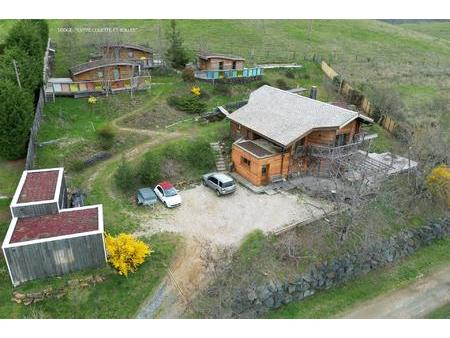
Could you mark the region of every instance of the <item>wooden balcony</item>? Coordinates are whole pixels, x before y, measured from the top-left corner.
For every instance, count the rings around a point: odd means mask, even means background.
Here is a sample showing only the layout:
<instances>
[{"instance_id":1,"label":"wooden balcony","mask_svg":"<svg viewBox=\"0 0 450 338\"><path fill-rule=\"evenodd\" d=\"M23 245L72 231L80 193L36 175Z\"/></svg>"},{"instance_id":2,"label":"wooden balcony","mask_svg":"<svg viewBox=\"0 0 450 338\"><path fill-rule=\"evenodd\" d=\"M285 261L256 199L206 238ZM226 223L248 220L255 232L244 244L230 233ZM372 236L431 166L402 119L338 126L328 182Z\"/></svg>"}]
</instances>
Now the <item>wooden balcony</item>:
<instances>
[{"instance_id":1,"label":"wooden balcony","mask_svg":"<svg viewBox=\"0 0 450 338\"><path fill-rule=\"evenodd\" d=\"M348 157L358 153L362 143L364 142L366 135L364 132L359 134L355 134L351 143L340 146L330 146L315 144L309 144L307 152L309 156L314 157L320 158L335 159Z\"/></svg>"},{"instance_id":2,"label":"wooden balcony","mask_svg":"<svg viewBox=\"0 0 450 338\"><path fill-rule=\"evenodd\" d=\"M227 79L250 78L257 77L263 75L263 68L257 67L255 68L246 68L239 70L199 70L194 73L196 78L204 80L216 80Z\"/></svg>"}]
</instances>

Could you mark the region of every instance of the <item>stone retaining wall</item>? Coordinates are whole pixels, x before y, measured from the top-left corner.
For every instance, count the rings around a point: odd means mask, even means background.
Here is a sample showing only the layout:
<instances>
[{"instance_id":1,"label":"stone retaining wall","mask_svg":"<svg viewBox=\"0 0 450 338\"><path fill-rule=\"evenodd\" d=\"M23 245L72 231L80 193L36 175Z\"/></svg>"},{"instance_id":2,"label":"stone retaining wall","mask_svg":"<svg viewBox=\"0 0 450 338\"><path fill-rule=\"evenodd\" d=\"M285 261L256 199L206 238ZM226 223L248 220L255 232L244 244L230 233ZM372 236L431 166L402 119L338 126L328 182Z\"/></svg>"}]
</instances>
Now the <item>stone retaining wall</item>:
<instances>
[{"instance_id":1,"label":"stone retaining wall","mask_svg":"<svg viewBox=\"0 0 450 338\"><path fill-rule=\"evenodd\" d=\"M346 254L331 261L319 263L314 266L306 273L298 279L291 281L272 281L266 284L252 287L236 295L232 303L232 318L253 318L258 317L267 312L294 301L298 301L312 295L317 291L327 289L333 286L339 285L375 269L399 259L410 255L420 248L446 236L450 235L450 217L439 221L430 223L420 228L404 230L389 239L375 243L369 248L346 253Z\"/></svg>"}]
</instances>

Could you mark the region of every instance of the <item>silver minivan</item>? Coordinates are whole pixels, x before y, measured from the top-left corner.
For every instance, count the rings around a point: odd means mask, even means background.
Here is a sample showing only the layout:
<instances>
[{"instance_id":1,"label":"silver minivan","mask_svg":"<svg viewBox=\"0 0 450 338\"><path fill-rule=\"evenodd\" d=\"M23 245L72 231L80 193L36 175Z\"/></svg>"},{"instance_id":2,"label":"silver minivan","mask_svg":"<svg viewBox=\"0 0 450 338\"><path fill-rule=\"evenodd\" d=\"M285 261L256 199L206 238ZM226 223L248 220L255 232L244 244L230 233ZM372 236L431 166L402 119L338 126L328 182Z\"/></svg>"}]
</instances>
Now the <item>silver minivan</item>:
<instances>
[{"instance_id":1,"label":"silver minivan","mask_svg":"<svg viewBox=\"0 0 450 338\"><path fill-rule=\"evenodd\" d=\"M217 196L219 196L233 193L236 189L236 184L233 178L223 173L210 173L202 176L202 181L203 185L207 186L216 191Z\"/></svg>"}]
</instances>

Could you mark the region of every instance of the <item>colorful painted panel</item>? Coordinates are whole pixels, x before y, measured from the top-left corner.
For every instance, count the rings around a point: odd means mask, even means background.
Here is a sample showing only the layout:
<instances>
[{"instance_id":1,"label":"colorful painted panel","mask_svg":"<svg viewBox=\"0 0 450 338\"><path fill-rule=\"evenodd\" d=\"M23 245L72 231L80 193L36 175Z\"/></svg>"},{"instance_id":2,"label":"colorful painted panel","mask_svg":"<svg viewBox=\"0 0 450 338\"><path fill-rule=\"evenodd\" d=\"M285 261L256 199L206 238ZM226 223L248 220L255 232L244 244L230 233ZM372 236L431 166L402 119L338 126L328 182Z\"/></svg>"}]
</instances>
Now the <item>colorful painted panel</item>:
<instances>
[{"instance_id":1,"label":"colorful painted panel","mask_svg":"<svg viewBox=\"0 0 450 338\"><path fill-rule=\"evenodd\" d=\"M73 92L77 92L79 91L78 86L78 84L74 83L75 84L70 84L70 91Z\"/></svg>"},{"instance_id":2,"label":"colorful painted panel","mask_svg":"<svg viewBox=\"0 0 450 338\"><path fill-rule=\"evenodd\" d=\"M87 90L90 91L94 91L95 88L94 83L87 83Z\"/></svg>"},{"instance_id":3,"label":"colorful painted panel","mask_svg":"<svg viewBox=\"0 0 450 338\"><path fill-rule=\"evenodd\" d=\"M62 89L62 92L69 93L70 91L70 89L69 84L63 84L61 85Z\"/></svg>"},{"instance_id":4,"label":"colorful painted panel","mask_svg":"<svg viewBox=\"0 0 450 338\"><path fill-rule=\"evenodd\" d=\"M54 85L53 83L53 88L54 92L61 92L62 90L61 84L57 83L55 83Z\"/></svg>"},{"instance_id":5,"label":"colorful painted panel","mask_svg":"<svg viewBox=\"0 0 450 338\"><path fill-rule=\"evenodd\" d=\"M79 90L82 91L87 91L87 84L85 83L80 83L79 86Z\"/></svg>"}]
</instances>

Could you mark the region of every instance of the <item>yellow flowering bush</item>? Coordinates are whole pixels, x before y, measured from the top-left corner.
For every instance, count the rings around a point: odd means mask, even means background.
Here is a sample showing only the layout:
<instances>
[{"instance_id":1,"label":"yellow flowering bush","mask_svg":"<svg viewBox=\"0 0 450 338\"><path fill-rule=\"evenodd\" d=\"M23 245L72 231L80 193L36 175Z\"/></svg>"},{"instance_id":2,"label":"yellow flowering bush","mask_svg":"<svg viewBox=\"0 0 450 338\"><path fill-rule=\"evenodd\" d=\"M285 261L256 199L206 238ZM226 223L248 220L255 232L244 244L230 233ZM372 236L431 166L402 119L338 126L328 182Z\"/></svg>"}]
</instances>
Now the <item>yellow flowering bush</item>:
<instances>
[{"instance_id":1,"label":"yellow flowering bush","mask_svg":"<svg viewBox=\"0 0 450 338\"><path fill-rule=\"evenodd\" d=\"M427 185L430 190L434 195L447 200L448 205L450 208L450 168L446 165L440 165L435 167L427 177L426 181Z\"/></svg>"},{"instance_id":2,"label":"yellow flowering bush","mask_svg":"<svg viewBox=\"0 0 450 338\"><path fill-rule=\"evenodd\" d=\"M191 88L191 93L196 96L200 96L201 94L201 90L199 86L195 86Z\"/></svg>"},{"instance_id":3,"label":"yellow flowering bush","mask_svg":"<svg viewBox=\"0 0 450 338\"><path fill-rule=\"evenodd\" d=\"M88 99L88 103L92 105L96 104L97 102L97 98L93 96L90 96Z\"/></svg>"},{"instance_id":4,"label":"yellow flowering bush","mask_svg":"<svg viewBox=\"0 0 450 338\"><path fill-rule=\"evenodd\" d=\"M129 234L122 233L114 237L108 234L105 237L105 243L108 256L108 262L112 264L113 267L119 271L119 274L126 276L131 272L135 272L138 266L144 263L146 257L150 255L152 252L151 248L145 243Z\"/></svg>"}]
</instances>

